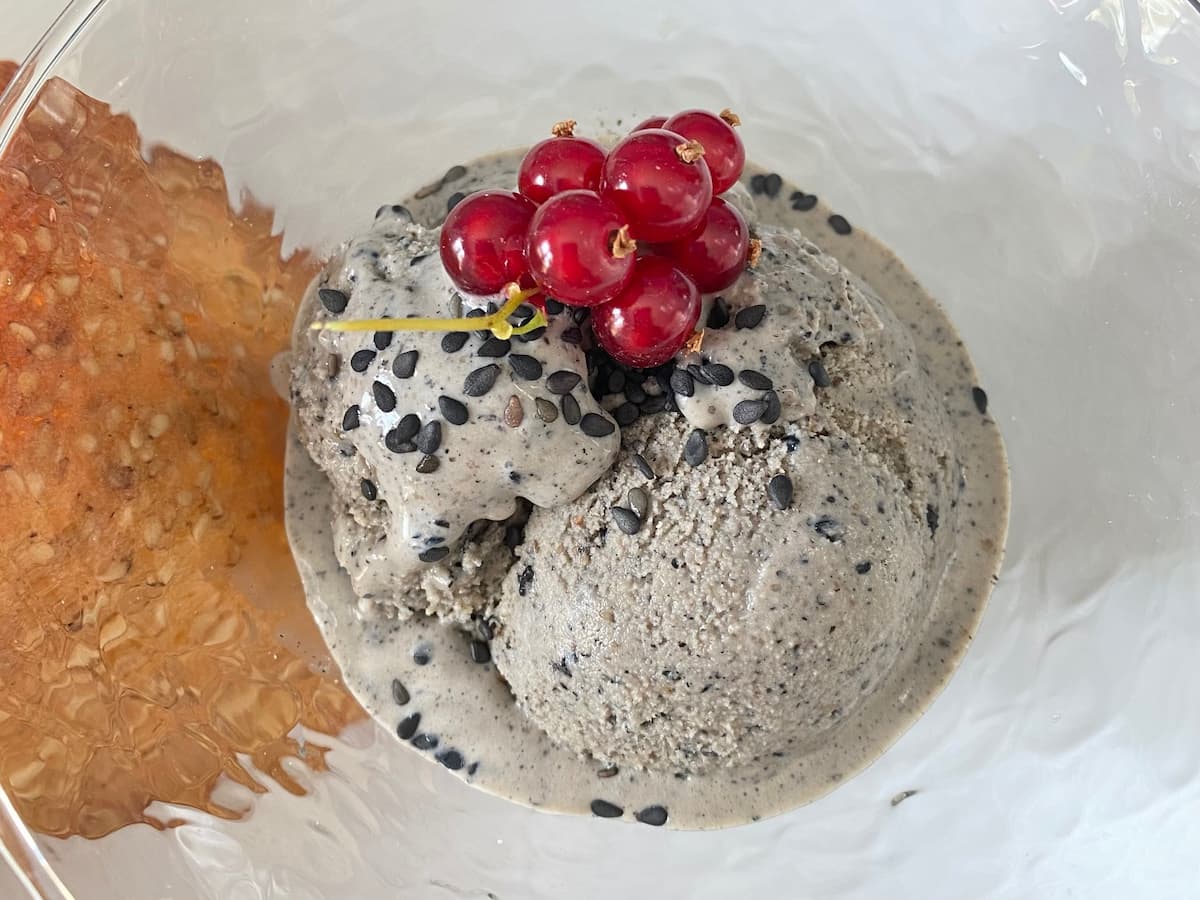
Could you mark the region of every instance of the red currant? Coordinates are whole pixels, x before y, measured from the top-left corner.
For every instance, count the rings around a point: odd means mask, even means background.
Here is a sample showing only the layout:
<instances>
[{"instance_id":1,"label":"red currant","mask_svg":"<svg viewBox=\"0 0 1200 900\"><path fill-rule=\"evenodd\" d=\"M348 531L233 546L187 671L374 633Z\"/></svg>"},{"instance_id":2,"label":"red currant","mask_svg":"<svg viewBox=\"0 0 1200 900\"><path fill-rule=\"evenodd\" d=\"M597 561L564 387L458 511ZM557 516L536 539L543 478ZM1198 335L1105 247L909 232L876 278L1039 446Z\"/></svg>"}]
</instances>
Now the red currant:
<instances>
[{"instance_id":1,"label":"red currant","mask_svg":"<svg viewBox=\"0 0 1200 900\"><path fill-rule=\"evenodd\" d=\"M713 193L711 176L702 155L704 149L675 133L660 128L632 133L614 146L606 158L601 192L618 204L630 218L632 235L637 239L651 241L671 241L685 236L698 227L712 199Z\"/></svg>"},{"instance_id":2,"label":"red currant","mask_svg":"<svg viewBox=\"0 0 1200 900\"><path fill-rule=\"evenodd\" d=\"M599 143L585 138L565 135L543 140L528 151L518 173L519 192L539 205L557 193L575 189L598 190L606 151Z\"/></svg>"},{"instance_id":3,"label":"red currant","mask_svg":"<svg viewBox=\"0 0 1200 900\"><path fill-rule=\"evenodd\" d=\"M749 248L749 230L745 219L738 209L720 197L715 197L699 230L691 235L664 247L660 251L691 277L702 294L724 290L735 282L746 266Z\"/></svg>"},{"instance_id":4,"label":"red currant","mask_svg":"<svg viewBox=\"0 0 1200 900\"><path fill-rule=\"evenodd\" d=\"M486 190L469 195L451 210L443 226L440 244L442 262L450 278L456 286L468 294L485 295L499 292L508 284L518 280L525 271L525 239L530 220L537 208L533 202L518 194L497 190Z\"/></svg>"},{"instance_id":5,"label":"red currant","mask_svg":"<svg viewBox=\"0 0 1200 900\"><path fill-rule=\"evenodd\" d=\"M692 334L699 317L701 305L699 292L690 278L664 258L651 256L638 259L629 285L612 301L592 310L591 319L595 336L601 347L620 363L637 368L650 368L664 363L676 354Z\"/></svg>"},{"instance_id":6,"label":"red currant","mask_svg":"<svg viewBox=\"0 0 1200 900\"><path fill-rule=\"evenodd\" d=\"M739 121L735 114L727 110L719 116L699 109L684 111L669 118L663 127L702 144L705 150L705 160L710 170L714 194L721 194L734 185L741 176L745 163L745 148L734 127Z\"/></svg>"},{"instance_id":7,"label":"red currant","mask_svg":"<svg viewBox=\"0 0 1200 900\"><path fill-rule=\"evenodd\" d=\"M667 119L663 116L651 116L632 129L630 133L645 130L662 128Z\"/></svg>"},{"instance_id":8,"label":"red currant","mask_svg":"<svg viewBox=\"0 0 1200 900\"><path fill-rule=\"evenodd\" d=\"M530 272L546 293L565 303L578 306L594 306L614 298L629 281L634 267L636 244L629 238L627 218L618 206L593 191L574 190L557 194L541 206L534 215L530 224L526 244L526 256Z\"/></svg>"}]
</instances>

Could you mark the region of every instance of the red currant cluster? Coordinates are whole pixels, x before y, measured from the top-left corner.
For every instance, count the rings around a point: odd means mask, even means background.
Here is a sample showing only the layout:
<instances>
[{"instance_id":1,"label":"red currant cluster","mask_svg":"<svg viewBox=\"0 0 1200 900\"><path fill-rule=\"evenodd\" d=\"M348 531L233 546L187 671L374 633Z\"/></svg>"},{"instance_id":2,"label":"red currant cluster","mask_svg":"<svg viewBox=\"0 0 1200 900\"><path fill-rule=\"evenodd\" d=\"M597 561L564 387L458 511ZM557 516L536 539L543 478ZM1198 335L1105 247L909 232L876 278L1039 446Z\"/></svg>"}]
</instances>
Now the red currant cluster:
<instances>
[{"instance_id":1,"label":"red currant cluster","mask_svg":"<svg viewBox=\"0 0 1200 900\"><path fill-rule=\"evenodd\" d=\"M473 193L453 208L443 227L440 256L451 279L465 293L493 295L515 281L569 305L592 308L592 326L598 343L618 362L641 369L668 361L692 335L700 313L700 294L723 290L735 282L747 264L750 244L748 225L739 210L719 196L737 182L745 163L745 149L735 129L739 119L727 110L718 115L691 109L670 118L648 118L607 152L599 143L574 135L571 120L555 126L554 136L535 145L524 158L518 176L519 194L496 190Z\"/></svg>"}]
</instances>

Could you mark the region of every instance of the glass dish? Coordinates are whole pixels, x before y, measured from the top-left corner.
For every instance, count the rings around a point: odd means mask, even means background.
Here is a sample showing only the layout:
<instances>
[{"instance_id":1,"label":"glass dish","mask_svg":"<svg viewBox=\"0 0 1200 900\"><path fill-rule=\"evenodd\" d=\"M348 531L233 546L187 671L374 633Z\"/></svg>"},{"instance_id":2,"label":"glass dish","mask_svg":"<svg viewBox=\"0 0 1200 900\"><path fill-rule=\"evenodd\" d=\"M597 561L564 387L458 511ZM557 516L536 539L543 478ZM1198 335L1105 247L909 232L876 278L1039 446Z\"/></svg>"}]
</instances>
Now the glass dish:
<instances>
[{"instance_id":1,"label":"glass dish","mask_svg":"<svg viewBox=\"0 0 1200 900\"><path fill-rule=\"evenodd\" d=\"M939 701L876 765L817 803L767 822L720 833L674 833L538 814L473 791L357 720L332 737L302 726L285 748L239 762L264 792L222 781L222 815L158 801L139 813L150 825L74 816L52 829L48 805L9 772L4 785L44 833L25 848L27 869L50 865L76 897L371 897L730 896L1189 897L1189 849L1200 843L1200 726L1189 703L1200 684L1190 657L1200 635L1200 468L1196 346L1200 331L1200 12L1185 0L929 0L917 4L665 2L630 12L603 5L435 3L283 2L91 0L72 4L0 99L0 167L18 157L16 126L27 114L70 129L70 109L49 78L60 77L136 120L148 159L179 178L203 176L150 152L157 144L222 164L227 182L212 181L210 198L254 199L275 211L270 221L247 205L231 224L259 237L264 255L309 248L318 256L363 224L380 203L404 195L456 162L527 142L567 114L599 126L685 106L736 107L757 161L794 179L890 245L945 306L968 344L1005 435L1013 473L1013 508L1006 567L970 653ZM278 625L289 653L320 668L323 652L297 609ZM18 668L41 651L14 632L3 651ZM217 234L190 237L213 251L214 274L234 271ZM37 498L26 487L5 513L34 522ZM70 195L69 177L37 184L48 197ZM63 763L49 751L30 761L41 777ZM129 383L130 398L148 395L153 385ZM37 146L46 160L72 147ZM16 299L0 277L0 305Z\"/></svg>"}]
</instances>

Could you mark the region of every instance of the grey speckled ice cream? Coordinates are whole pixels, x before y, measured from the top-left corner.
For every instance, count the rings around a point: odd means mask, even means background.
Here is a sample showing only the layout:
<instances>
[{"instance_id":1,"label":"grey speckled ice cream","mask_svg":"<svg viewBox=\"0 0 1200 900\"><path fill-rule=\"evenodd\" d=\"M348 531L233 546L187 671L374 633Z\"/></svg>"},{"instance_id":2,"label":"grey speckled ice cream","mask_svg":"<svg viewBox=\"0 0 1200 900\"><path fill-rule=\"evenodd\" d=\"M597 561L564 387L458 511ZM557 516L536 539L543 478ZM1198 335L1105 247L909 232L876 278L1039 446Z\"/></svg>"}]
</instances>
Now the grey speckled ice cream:
<instances>
[{"instance_id":1,"label":"grey speckled ice cream","mask_svg":"<svg viewBox=\"0 0 1200 900\"><path fill-rule=\"evenodd\" d=\"M491 596L507 558L495 540L462 542L472 522L504 520L518 511L518 497L548 508L570 501L608 469L620 440L614 424L587 392L584 353L564 334L570 322L562 316L545 331L501 341L486 332L314 332L308 325L320 320L464 316L472 310L447 279L437 253L437 233L414 223L402 208L385 207L370 230L349 242L313 283L298 315L292 370L292 399L300 438L334 487L333 529L337 556L361 598L405 612L410 608L463 620ZM596 415L602 418L599 437L583 430Z\"/></svg>"},{"instance_id":2,"label":"grey speckled ice cream","mask_svg":"<svg viewBox=\"0 0 1200 900\"><path fill-rule=\"evenodd\" d=\"M761 263L728 292L706 299L704 344L677 364L643 374L625 371L586 348L587 326L560 312L532 352L512 343L491 391L468 403L476 435L443 426L436 472L417 479L418 452L384 452L396 418L383 416L371 385L380 379L396 394L396 414L413 409L427 423L445 390L460 398L463 378L481 364L479 337L447 356L439 335L345 336L297 334L297 431L288 447L288 530L312 610L349 685L364 707L403 742L480 788L540 808L685 828L712 828L758 819L813 800L876 758L922 711L945 683L970 640L999 564L1007 516L1007 476L999 434L969 358L945 314L892 254L810 195L750 166L737 199L764 243ZM453 313L453 294L431 257L433 230L461 193L513 184L519 153L472 161L404 202L413 217L385 206L375 227L332 261L319 284L347 293L347 312L329 312L311 295L302 316ZM581 441L580 429L529 431L539 406L561 427L562 399L550 416L544 376L515 431L503 421L505 404L523 388L507 374L512 353L531 353L551 366L589 375L570 394L582 410L605 411L622 429L598 444ZM426 521L438 506L457 509L445 543L426 543ZM417 377L396 381L388 374L398 351L420 347ZM522 494L538 501L525 524L469 520L506 517ZM521 461L542 480L511 481L505 462ZM343 428L351 405L358 405L358 428ZM448 552L432 563L419 554L444 545ZM480 497L457 488L481 479Z\"/></svg>"},{"instance_id":3,"label":"grey speckled ice cream","mask_svg":"<svg viewBox=\"0 0 1200 900\"><path fill-rule=\"evenodd\" d=\"M614 469L575 504L538 512L531 520L498 609L503 628L492 650L523 711L562 745L607 762L696 773L806 748L849 713L878 683L923 624L952 546L959 467L944 408L921 369L910 336L878 298L815 246L795 236L769 234L759 270L726 295L728 323L709 330L694 363L702 373L727 364L736 377L731 386L695 384L692 398L679 398L685 414L641 421L623 435L623 453ZM737 404L764 396L736 378L748 367L773 382L784 411L775 424L723 427ZM649 498L649 510L635 535L621 529L631 521L618 508L638 507ZM738 313L760 303L767 309L756 327L737 327ZM638 450L657 476L648 480L632 463ZM688 462L688 440L708 454L697 466ZM695 425L719 425L711 434L696 434ZM820 385L809 370L814 362L821 366Z\"/></svg>"}]
</instances>

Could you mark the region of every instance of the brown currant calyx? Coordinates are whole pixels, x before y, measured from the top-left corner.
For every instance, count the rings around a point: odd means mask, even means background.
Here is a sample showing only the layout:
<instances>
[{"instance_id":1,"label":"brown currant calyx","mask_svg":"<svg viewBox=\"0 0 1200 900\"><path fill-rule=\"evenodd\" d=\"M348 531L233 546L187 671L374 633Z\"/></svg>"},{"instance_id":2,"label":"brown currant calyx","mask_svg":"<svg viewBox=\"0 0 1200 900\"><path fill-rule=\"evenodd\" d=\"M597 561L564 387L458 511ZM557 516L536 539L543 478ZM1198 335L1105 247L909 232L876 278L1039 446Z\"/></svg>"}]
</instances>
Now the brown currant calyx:
<instances>
[{"instance_id":1,"label":"brown currant calyx","mask_svg":"<svg viewBox=\"0 0 1200 900\"><path fill-rule=\"evenodd\" d=\"M732 127L736 127L741 125L741 118L729 108L724 108L719 114L719 118L720 118Z\"/></svg>"},{"instance_id":2,"label":"brown currant calyx","mask_svg":"<svg viewBox=\"0 0 1200 900\"><path fill-rule=\"evenodd\" d=\"M628 225L622 225L613 235L610 244L610 248L613 256L617 259L623 259L635 253L637 249L637 242L631 237Z\"/></svg>"},{"instance_id":3,"label":"brown currant calyx","mask_svg":"<svg viewBox=\"0 0 1200 900\"><path fill-rule=\"evenodd\" d=\"M706 331L702 329L693 333L683 345L682 351L688 353L698 353L701 351Z\"/></svg>"},{"instance_id":4,"label":"brown currant calyx","mask_svg":"<svg viewBox=\"0 0 1200 900\"><path fill-rule=\"evenodd\" d=\"M702 158L705 152L703 145L698 141L693 139L686 142L675 147L675 151L682 162L689 164L693 164Z\"/></svg>"},{"instance_id":5,"label":"brown currant calyx","mask_svg":"<svg viewBox=\"0 0 1200 900\"><path fill-rule=\"evenodd\" d=\"M762 252L762 243L760 239L754 238L749 241L748 253L747 258L747 263L750 268L756 268L761 258Z\"/></svg>"},{"instance_id":6,"label":"brown currant calyx","mask_svg":"<svg viewBox=\"0 0 1200 900\"><path fill-rule=\"evenodd\" d=\"M551 130L551 134L556 137L569 137L574 135L574 130L577 124L576 120L572 119L567 119L555 123Z\"/></svg>"}]
</instances>

